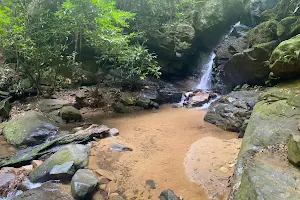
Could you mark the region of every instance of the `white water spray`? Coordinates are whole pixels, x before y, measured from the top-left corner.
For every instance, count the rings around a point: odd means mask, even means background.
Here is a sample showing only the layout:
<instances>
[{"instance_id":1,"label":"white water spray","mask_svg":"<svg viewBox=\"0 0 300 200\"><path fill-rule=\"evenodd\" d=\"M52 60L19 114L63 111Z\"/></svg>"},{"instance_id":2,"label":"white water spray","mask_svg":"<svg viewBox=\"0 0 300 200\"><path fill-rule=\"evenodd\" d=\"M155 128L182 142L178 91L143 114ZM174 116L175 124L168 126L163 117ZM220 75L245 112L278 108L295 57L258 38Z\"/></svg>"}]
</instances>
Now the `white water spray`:
<instances>
[{"instance_id":1,"label":"white water spray","mask_svg":"<svg viewBox=\"0 0 300 200\"><path fill-rule=\"evenodd\" d=\"M209 57L209 59L207 63L203 66L202 71L202 76L200 82L197 86L197 89L201 89L203 92L207 91L211 89L211 78L213 66L213 62L216 55L212 52Z\"/></svg>"}]
</instances>

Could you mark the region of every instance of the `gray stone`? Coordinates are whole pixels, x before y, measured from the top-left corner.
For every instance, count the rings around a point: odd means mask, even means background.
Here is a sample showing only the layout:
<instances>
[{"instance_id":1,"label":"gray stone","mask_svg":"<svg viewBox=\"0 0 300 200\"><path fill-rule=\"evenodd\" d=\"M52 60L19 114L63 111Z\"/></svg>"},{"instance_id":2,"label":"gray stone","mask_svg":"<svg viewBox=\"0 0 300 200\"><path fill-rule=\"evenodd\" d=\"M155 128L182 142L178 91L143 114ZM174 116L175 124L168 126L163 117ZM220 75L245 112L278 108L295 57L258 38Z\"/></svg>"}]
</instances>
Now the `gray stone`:
<instances>
[{"instance_id":1,"label":"gray stone","mask_svg":"<svg viewBox=\"0 0 300 200\"><path fill-rule=\"evenodd\" d=\"M58 110L65 106L70 106L73 104L70 102L65 100L51 99L45 99L39 102L39 109L43 112L49 112L53 111Z\"/></svg>"},{"instance_id":2,"label":"gray stone","mask_svg":"<svg viewBox=\"0 0 300 200\"><path fill-rule=\"evenodd\" d=\"M180 198L176 196L174 192L171 190L169 189L164 191L160 194L159 199L160 200L180 200Z\"/></svg>"},{"instance_id":3,"label":"gray stone","mask_svg":"<svg viewBox=\"0 0 300 200\"><path fill-rule=\"evenodd\" d=\"M86 199L86 198L89 194L95 190L98 183L98 178L91 170L87 169L79 169L75 174L72 179L71 184L71 191L74 198L79 199Z\"/></svg>"},{"instance_id":4,"label":"gray stone","mask_svg":"<svg viewBox=\"0 0 300 200\"><path fill-rule=\"evenodd\" d=\"M87 146L78 144L71 144L64 147L62 148L51 156L37 168L32 171L29 176L30 181L35 182L45 181L50 180L58 177L54 177L51 175L51 171L52 172L59 168L66 167L67 163L73 162L73 163L75 170L71 170L69 170L73 168L71 166L68 170L68 172L70 175L76 171L78 169L86 167L88 163L89 149ZM56 166L58 165L64 165L62 166Z\"/></svg>"},{"instance_id":5,"label":"gray stone","mask_svg":"<svg viewBox=\"0 0 300 200\"><path fill-rule=\"evenodd\" d=\"M82 121L82 115L79 110L72 106L63 106L65 107L61 108L60 114L63 120L67 121L65 122L76 121Z\"/></svg>"},{"instance_id":6,"label":"gray stone","mask_svg":"<svg viewBox=\"0 0 300 200\"><path fill-rule=\"evenodd\" d=\"M288 158L290 162L298 166L300 166L300 135L292 135L289 137L288 144Z\"/></svg>"},{"instance_id":7,"label":"gray stone","mask_svg":"<svg viewBox=\"0 0 300 200\"><path fill-rule=\"evenodd\" d=\"M48 183L45 183L40 187L33 189L27 191L12 199L15 200L74 200L74 198L70 195L68 191L62 189L61 184L59 184L47 182Z\"/></svg>"},{"instance_id":8,"label":"gray stone","mask_svg":"<svg viewBox=\"0 0 300 200\"><path fill-rule=\"evenodd\" d=\"M74 161L69 161L71 162L67 162L61 165L55 165L52 169L49 174L52 176L58 177L58 179L63 179L67 178L66 179L71 177L75 172L75 170Z\"/></svg>"}]
</instances>

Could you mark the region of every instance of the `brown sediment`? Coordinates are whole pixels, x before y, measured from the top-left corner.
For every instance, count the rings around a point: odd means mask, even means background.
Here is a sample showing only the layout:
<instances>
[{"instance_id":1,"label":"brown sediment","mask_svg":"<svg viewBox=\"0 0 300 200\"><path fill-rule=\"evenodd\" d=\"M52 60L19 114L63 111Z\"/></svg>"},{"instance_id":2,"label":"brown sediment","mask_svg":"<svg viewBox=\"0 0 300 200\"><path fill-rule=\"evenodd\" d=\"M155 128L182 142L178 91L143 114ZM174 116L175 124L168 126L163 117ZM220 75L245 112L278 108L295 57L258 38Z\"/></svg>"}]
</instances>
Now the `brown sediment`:
<instances>
[{"instance_id":1,"label":"brown sediment","mask_svg":"<svg viewBox=\"0 0 300 200\"><path fill-rule=\"evenodd\" d=\"M113 172L118 185L118 189L129 199L143 200L144 199L158 199L159 194L166 189L172 189L177 195L182 197L187 200L205 200L212 196L222 199L226 194L226 190L228 179L232 174L233 166L240 145L240 141L236 139L236 134L224 131L210 124L205 123L203 119L206 111L202 110L181 108L175 109L168 106L165 106L158 110L118 116L104 117L94 117L90 120L95 123L105 124L111 127L116 127L120 132L120 136L93 142L89 164L89 168L96 170L101 169ZM119 142L133 149L133 151L127 152L113 152L108 148L112 142ZM155 180L156 185L156 189L151 190L145 187L145 182L149 179ZM227 170L219 170L224 166Z\"/></svg>"}]
</instances>

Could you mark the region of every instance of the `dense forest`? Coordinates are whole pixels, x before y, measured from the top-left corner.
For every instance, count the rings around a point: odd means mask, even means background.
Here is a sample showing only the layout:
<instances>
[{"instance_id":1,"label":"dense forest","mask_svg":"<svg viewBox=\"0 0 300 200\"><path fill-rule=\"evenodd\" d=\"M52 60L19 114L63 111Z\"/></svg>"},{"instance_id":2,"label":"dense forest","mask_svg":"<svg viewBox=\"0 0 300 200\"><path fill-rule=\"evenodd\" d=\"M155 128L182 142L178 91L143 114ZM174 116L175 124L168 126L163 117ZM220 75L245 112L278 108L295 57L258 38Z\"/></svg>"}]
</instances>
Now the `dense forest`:
<instances>
[{"instance_id":1,"label":"dense forest","mask_svg":"<svg viewBox=\"0 0 300 200\"><path fill-rule=\"evenodd\" d=\"M171 200L198 200L219 199L238 200L299 199L300 133L300 0L0 0L0 199L11 200L43 199L140 200L148 199Z\"/></svg>"}]
</instances>

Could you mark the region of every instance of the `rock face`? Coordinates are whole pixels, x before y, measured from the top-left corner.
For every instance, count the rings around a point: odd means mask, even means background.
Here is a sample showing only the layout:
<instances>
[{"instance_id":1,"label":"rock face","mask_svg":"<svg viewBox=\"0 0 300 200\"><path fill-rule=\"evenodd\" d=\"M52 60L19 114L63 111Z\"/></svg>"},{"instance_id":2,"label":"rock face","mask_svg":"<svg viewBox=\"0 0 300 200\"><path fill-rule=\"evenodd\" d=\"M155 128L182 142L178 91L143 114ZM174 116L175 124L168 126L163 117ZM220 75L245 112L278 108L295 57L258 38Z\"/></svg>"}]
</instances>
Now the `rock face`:
<instances>
[{"instance_id":1,"label":"rock face","mask_svg":"<svg viewBox=\"0 0 300 200\"><path fill-rule=\"evenodd\" d=\"M263 183L269 183L263 187L259 187L262 181L256 182L255 178L245 178L249 172L255 170L256 172L260 171L259 165L246 165L253 162L249 159L253 157L258 151L273 145L277 145L288 140L290 135L299 135L298 126L299 121L300 105L299 97L300 91L300 81L292 81L290 82L281 84L278 86L273 88L262 94L259 98L260 101L255 106L251 116L244 136L235 172L233 190L236 190L234 197L237 193L254 194L253 189L257 191L259 189L266 188L270 186L272 190L265 189L259 190L264 192L259 194L253 198L250 195L249 198L253 199L276 199L275 196L280 197L283 195L289 195L291 185L298 179L298 174L295 179L286 179L284 174L286 170L281 169L280 165L273 165L271 161L265 160L263 165L267 166L261 171L268 171L269 175L264 175L259 178L265 182ZM270 181L268 177L273 177L272 173L278 174L273 178L277 181ZM292 181L287 184L279 179ZM279 199L290 199L286 196L285 196ZM242 198L240 194L241 199L247 199L247 195ZM299 194L299 189L293 191ZM252 180L250 183L245 180ZM284 193L280 192L284 190ZM283 156L286 158L287 155Z\"/></svg>"},{"instance_id":2,"label":"rock face","mask_svg":"<svg viewBox=\"0 0 300 200\"><path fill-rule=\"evenodd\" d=\"M74 198L66 191L62 189L60 184L58 184L47 182L49 183L44 183L41 187L29 190L25 192L14 198L12 199L15 200L41 200L45 199L50 200L57 200L61 199L66 200L74 200Z\"/></svg>"},{"instance_id":3,"label":"rock face","mask_svg":"<svg viewBox=\"0 0 300 200\"><path fill-rule=\"evenodd\" d=\"M247 36L250 46L270 42L274 40L277 40L277 26L278 22L274 20L269 20L271 21L264 22L255 27L256 28L251 29Z\"/></svg>"},{"instance_id":4,"label":"rock face","mask_svg":"<svg viewBox=\"0 0 300 200\"><path fill-rule=\"evenodd\" d=\"M201 41L201 43L208 47L212 45L223 35L225 31L231 25L237 22L243 12L243 4L241 0L209 0L211 1L206 1L202 4L201 4L195 19L194 26L196 30L197 34ZM223 32L218 30L224 30ZM236 12L231 12L234 10Z\"/></svg>"},{"instance_id":5,"label":"rock face","mask_svg":"<svg viewBox=\"0 0 300 200\"><path fill-rule=\"evenodd\" d=\"M39 144L46 140L50 136L56 134L59 128L50 123L48 119L42 114L35 111L29 111L25 113L25 114L14 119L5 124L3 131L4 136L6 140L10 143L18 146L23 145L34 145Z\"/></svg>"},{"instance_id":6,"label":"rock face","mask_svg":"<svg viewBox=\"0 0 300 200\"><path fill-rule=\"evenodd\" d=\"M86 199L86 198L89 194L95 190L98 183L98 178L91 170L87 169L79 169L75 174L72 179L71 184L71 190L72 194L75 199Z\"/></svg>"},{"instance_id":7,"label":"rock face","mask_svg":"<svg viewBox=\"0 0 300 200\"><path fill-rule=\"evenodd\" d=\"M224 66L224 74L221 78L230 91L232 89L236 86L245 84L256 85L263 85L268 78L270 71L267 62L273 50L278 45L277 40L272 42L256 45L252 48L244 50L242 53L238 53L232 56L232 57Z\"/></svg>"},{"instance_id":8,"label":"rock face","mask_svg":"<svg viewBox=\"0 0 300 200\"><path fill-rule=\"evenodd\" d=\"M300 59L299 55L300 51L299 52L300 46L300 35L298 35L288 40L281 42L279 45L273 52L270 59L270 69L274 74L275 75L283 79L289 79L294 78L299 76L300 72Z\"/></svg>"},{"instance_id":9,"label":"rock face","mask_svg":"<svg viewBox=\"0 0 300 200\"><path fill-rule=\"evenodd\" d=\"M244 22L245 20L247 24L252 24L250 25L258 24L260 21L261 13L266 10L270 9L276 6L276 4L280 1L278 0L248 0L245 6L245 17Z\"/></svg>"},{"instance_id":10,"label":"rock face","mask_svg":"<svg viewBox=\"0 0 300 200\"><path fill-rule=\"evenodd\" d=\"M44 163L37 168L31 173L30 172L29 179L33 182L37 182L50 180L53 178L52 174L57 174L58 168L60 168L60 173L66 173L71 175L76 172L74 170L79 169L87 166L88 162L89 149L87 146L83 145L75 144L76 145L72 144L61 149L54 154L49 157ZM70 165L66 166L66 164L72 162L72 163L71 167ZM65 167L61 166L65 164ZM72 169L73 166L76 169Z\"/></svg>"},{"instance_id":11,"label":"rock face","mask_svg":"<svg viewBox=\"0 0 300 200\"><path fill-rule=\"evenodd\" d=\"M222 97L218 100L211 104L207 113L205 116L204 120L211 123L215 124L223 129L240 133L242 137L245 130L245 124L250 117L253 108L258 101L258 98L261 93L260 91L256 91L236 91L232 92L227 95Z\"/></svg>"},{"instance_id":12,"label":"rock face","mask_svg":"<svg viewBox=\"0 0 300 200\"><path fill-rule=\"evenodd\" d=\"M290 16L283 19L278 23L277 30L277 34L281 42L295 36L299 34L300 34L300 17L298 16Z\"/></svg>"}]
</instances>

